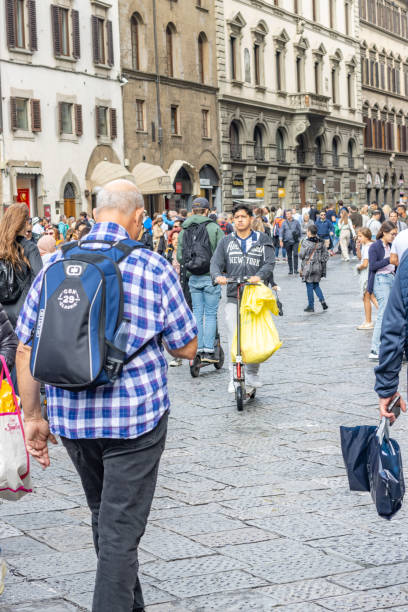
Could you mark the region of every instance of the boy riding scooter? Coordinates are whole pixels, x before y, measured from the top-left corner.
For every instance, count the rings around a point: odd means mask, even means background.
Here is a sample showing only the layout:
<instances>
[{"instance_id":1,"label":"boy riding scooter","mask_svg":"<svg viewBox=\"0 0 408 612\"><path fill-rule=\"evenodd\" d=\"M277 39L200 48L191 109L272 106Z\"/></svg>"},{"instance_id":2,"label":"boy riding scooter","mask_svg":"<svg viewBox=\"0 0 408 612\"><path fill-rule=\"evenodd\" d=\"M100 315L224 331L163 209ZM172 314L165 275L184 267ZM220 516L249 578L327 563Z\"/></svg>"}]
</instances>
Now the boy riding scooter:
<instances>
[{"instance_id":1,"label":"boy riding scooter","mask_svg":"<svg viewBox=\"0 0 408 612\"><path fill-rule=\"evenodd\" d=\"M250 283L256 283L262 281L271 283L275 290L277 288L273 280L273 273L275 262L274 246L270 237L262 232L256 232L251 229L253 214L251 208L244 204L238 204L233 208L234 233L225 236L219 243L212 258L210 271L213 281L220 285L227 285L227 278L248 278ZM227 293L227 302L225 310L229 346L230 350L237 322L236 306L237 302L237 284L228 282ZM247 394L260 386L259 379L259 364L248 364L246 368L247 374ZM228 393L235 393L233 374L233 365L230 361L230 380L228 388Z\"/></svg>"}]
</instances>

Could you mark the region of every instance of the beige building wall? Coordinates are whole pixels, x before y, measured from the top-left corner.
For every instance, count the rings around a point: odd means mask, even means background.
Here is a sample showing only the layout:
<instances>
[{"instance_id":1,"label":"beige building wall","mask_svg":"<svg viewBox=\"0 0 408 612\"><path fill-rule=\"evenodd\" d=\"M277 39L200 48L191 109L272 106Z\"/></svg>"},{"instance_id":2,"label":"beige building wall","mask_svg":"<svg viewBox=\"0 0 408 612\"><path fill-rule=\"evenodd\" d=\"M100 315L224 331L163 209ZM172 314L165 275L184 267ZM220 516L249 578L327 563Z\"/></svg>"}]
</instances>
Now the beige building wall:
<instances>
[{"instance_id":1,"label":"beige building wall","mask_svg":"<svg viewBox=\"0 0 408 612\"><path fill-rule=\"evenodd\" d=\"M205 195L215 204L221 207L220 194L219 146L217 124L216 101L217 86L214 3L209 0L193 3L187 12L183 3L156 0L156 18L154 14L154 3L150 0L134 0L130 2L119 2L120 19L122 76L128 81L123 87L124 122L125 128L125 157L131 170L140 161L159 165L166 171L170 171L174 188L177 192L166 203L162 197L156 198L153 204L156 210L161 210L166 205L178 208L190 207L194 195ZM202 44L198 44L200 33Z\"/></svg>"},{"instance_id":2,"label":"beige building wall","mask_svg":"<svg viewBox=\"0 0 408 612\"><path fill-rule=\"evenodd\" d=\"M407 2L398 1L391 4L384 1L360 0L360 38L362 81L362 106L365 125L365 167L366 197L367 201L376 201L382 205L386 203L394 207L400 200L407 203L408 189L408 8Z\"/></svg>"},{"instance_id":3,"label":"beige building wall","mask_svg":"<svg viewBox=\"0 0 408 612\"><path fill-rule=\"evenodd\" d=\"M217 15L219 100L221 151L224 181L223 197L228 207L237 198L260 199L267 205L298 206L307 200L328 205L337 199L359 202L364 198L362 122L360 93L359 30L358 1L336 2L329 0L283 0L246 3L235 0L216 0Z\"/></svg>"}]
</instances>

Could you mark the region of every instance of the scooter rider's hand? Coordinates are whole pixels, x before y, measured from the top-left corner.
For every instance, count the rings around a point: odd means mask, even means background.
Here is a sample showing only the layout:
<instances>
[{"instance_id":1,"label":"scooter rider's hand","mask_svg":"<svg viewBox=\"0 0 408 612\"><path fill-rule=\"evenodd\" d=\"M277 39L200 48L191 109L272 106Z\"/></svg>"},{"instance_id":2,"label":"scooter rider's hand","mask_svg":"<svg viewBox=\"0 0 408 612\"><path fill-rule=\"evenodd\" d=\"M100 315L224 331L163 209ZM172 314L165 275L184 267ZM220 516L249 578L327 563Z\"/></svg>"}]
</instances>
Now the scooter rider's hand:
<instances>
[{"instance_id":1,"label":"scooter rider's hand","mask_svg":"<svg viewBox=\"0 0 408 612\"><path fill-rule=\"evenodd\" d=\"M261 278L257 276L251 276L248 281L249 283L254 284L259 283L261 280Z\"/></svg>"},{"instance_id":2,"label":"scooter rider's hand","mask_svg":"<svg viewBox=\"0 0 408 612\"><path fill-rule=\"evenodd\" d=\"M217 276L215 280L217 284L222 285L226 285L227 283L227 278L223 276L219 276L218 278Z\"/></svg>"}]
</instances>

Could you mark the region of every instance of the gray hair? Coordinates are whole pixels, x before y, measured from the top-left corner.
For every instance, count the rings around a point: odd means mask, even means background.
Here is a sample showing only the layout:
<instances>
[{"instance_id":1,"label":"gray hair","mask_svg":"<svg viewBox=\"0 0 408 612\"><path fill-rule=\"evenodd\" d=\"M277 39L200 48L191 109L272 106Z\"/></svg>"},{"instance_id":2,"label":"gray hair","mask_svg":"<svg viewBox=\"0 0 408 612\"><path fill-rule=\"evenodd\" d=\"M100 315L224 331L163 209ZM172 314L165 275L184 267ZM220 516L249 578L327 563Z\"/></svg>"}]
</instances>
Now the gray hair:
<instances>
[{"instance_id":1,"label":"gray hair","mask_svg":"<svg viewBox=\"0 0 408 612\"><path fill-rule=\"evenodd\" d=\"M130 215L138 208L144 208L144 200L142 195L137 189L134 183L125 179L116 179L108 183L98 191L96 199L96 205L95 212L96 216L102 209L114 209L126 215ZM115 186L112 190L111 186ZM123 189L119 189L122 185Z\"/></svg>"}]
</instances>

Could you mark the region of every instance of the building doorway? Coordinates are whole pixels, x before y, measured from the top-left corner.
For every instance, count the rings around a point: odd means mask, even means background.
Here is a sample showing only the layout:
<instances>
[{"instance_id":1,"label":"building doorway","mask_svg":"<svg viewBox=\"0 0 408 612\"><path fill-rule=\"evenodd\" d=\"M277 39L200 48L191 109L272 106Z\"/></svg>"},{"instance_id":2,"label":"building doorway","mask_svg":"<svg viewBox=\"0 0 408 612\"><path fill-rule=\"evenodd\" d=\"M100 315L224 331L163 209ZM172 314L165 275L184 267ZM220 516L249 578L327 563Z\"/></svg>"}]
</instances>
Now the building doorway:
<instances>
[{"instance_id":1,"label":"building doorway","mask_svg":"<svg viewBox=\"0 0 408 612\"><path fill-rule=\"evenodd\" d=\"M76 207L75 188L73 183L68 182L64 189L64 213L67 218L72 217L76 218Z\"/></svg>"}]
</instances>

